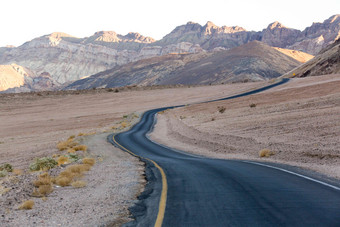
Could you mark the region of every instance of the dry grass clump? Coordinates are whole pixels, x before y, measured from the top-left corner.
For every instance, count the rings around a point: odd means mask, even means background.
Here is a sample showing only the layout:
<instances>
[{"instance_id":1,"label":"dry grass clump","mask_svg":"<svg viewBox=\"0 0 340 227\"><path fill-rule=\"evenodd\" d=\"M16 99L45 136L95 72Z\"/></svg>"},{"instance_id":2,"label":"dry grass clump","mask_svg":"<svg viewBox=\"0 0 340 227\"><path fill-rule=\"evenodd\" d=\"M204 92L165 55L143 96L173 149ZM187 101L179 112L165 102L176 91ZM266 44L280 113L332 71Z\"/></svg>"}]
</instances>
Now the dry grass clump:
<instances>
[{"instance_id":1,"label":"dry grass clump","mask_svg":"<svg viewBox=\"0 0 340 227\"><path fill-rule=\"evenodd\" d=\"M92 166L95 164L95 159L93 158L83 158L82 162L84 163L82 164L86 164Z\"/></svg>"},{"instance_id":2,"label":"dry grass clump","mask_svg":"<svg viewBox=\"0 0 340 227\"><path fill-rule=\"evenodd\" d=\"M122 123L121 121L121 125L124 129L125 128L128 126L128 123L124 121Z\"/></svg>"},{"instance_id":3,"label":"dry grass clump","mask_svg":"<svg viewBox=\"0 0 340 227\"><path fill-rule=\"evenodd\" d=\"M55 181L56 184L63 187L66 186L70 185L70 184L72 180L72 178L66 177L62 177L58 176Z\"/></svg>"},{"instance_id":4,"label":"dry grass clump","mask_svg":"<svg viewBox=\"0 0 340 227\"><path fill-rule=\"evenodd\" d=\"M25 210L32 209L34 205L34 201L32 200L29 200L25 201L20 205L18 209L23 210Z\"/></svg>"},{"instance_id":5,"label":"dry grass clump","mask_svg":"<svg viewBox=\"0 0 340 227\"><path fill-rule=\"evenodd\" d=\"M259 156L262 157L271 157L269 156L274 155L274 153L268 149L261 149L263 150L259 151Z\"/></svg>"},{"instance_id":6,"label":"dry grass clump","mask_svg":"<svg viewBox=\"0 0 340 227\"><path fill-rule=\"evenodd\" d=\"M77 151L73 148L68 148L67 153L72 154L70 153L75 153Z\"/></svg>"},{"instance_id":7,"label":"dry grass clump","mask_svg":"<svg viewBox=\"0 0 340 227\"><path fill-rule=\"evenodd\" d=\"M88 149L86 145L78 145L72 148L73 149L76 151L84 151L84 152L88 150L86 149Z\"/></svg>"},{"instance_id":8,"label":"dry grass clump","mask_svg":"<svg viewBox=\"0 0 340 227\"><path fill-rule=\"evenodd\" d=\"M84 181L74 181L76 182L72 182L71 185L72 187L77 188L81 188L86 186L88 184Z\"/></svg>"},{"instance_id":9,"label":"dry grass clump","mask_svg":"<svg viewBox=\"0 0 340 227\"><path fill-rule=\"evenodd\" d=\"M23 174L23 170L19 169L13 169L13 174L16 176L22 175Z\"/></svg>"},{"instance_id":10,"label":"dry grass clump","mask_svg":"<svg viewBox=\"0 0 340 227\"><path fill-rule=\"evenodd\" d=\"M60 166L60 165L69 163L69 158L65 156L60 156L58 159L58 166Z\"/></svg>"},{"instance_id":11,"label":"dry grass clump","mask_svg":"<svg viewBox=\"0 0 340 227\"><path fill-rule=\"evenodd\" d=\"M78 145L78 144L75 140L74 142L74 138L70 138L73 136L71 136L68 140L59 142L57 145L57 148L61 151L67 150L68 148L72 148Z\"/></svg>"},{"instance_id":12,"label":"dry grass clump","mask_svg":"<svg viewBox=\"0 0 340 227\"><path fill-rule=\"evenodd\" d=\"M71 165L66 168L65 171L61 172L55 179L55 183L60 186L64 187L65 186L69 186L74 180L83 176L83 172L88 171L90 170L91 166L87 164L78 164L74 165Z\"/></svg>"},{"instance_id":13,"label":"dry grass clump","mask_svg":"<svg viewBox=\"0 0 340 227\"><path fill-rule=\"evenodd\" d=\"M32 195L36 197L43 197L49 194L53 191L52 182L50 175L46 172L40 175L39 176L37 180L33 182L33 185L37 188L33 191Z\"/></svg>"}]
</instances>

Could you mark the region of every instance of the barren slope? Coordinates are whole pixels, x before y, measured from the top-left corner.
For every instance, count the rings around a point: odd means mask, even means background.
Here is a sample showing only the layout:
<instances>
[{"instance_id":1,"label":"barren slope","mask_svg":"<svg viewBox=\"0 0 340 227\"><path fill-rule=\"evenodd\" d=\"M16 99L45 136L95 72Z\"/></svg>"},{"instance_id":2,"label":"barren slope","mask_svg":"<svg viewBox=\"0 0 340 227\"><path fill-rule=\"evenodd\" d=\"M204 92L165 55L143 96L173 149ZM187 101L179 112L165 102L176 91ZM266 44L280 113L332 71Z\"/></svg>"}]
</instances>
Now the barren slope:
<instances>
[{"instance_id":1,"label":"barren slope","mask_svg":"<svg viewBox=\"0 0 340 227\"><path fill-rule=\"evenodd\" d=\"M214 103L198 104L172 110L158 116L158 122L152 135L153 139L163 144L197 154L221 158L251 159L260 160L259 155L260 150L267 148L276 154L268 158L262 158L261 161L279 162L309 168L333 177L340 178L340 126L339 122L340 104L340 74L327 76L299 79L294 79L289 83L256 95ZM223 113L218 112L221 107L227 108ZM249 107L254 103L257 107Z\"/></svg>"},{"instance_id":2,"label":"barren slope","mask_svg":"<svg viewBox=\"0 0 340 227\"><path fill-rule=\"evenodd\" d=\"M65 88L68 89L85 89L95 87L116 87L134 84L143 85L149 85L160 84L164 85L171 84L213 84L244 81L254 81L265 80L277 77L299 65L301 63L287 51L283 53L261 42L255 41L230 50L205 53L191 54L174 54L142 60L99 73L88 78L74 82Z\"/></svg>"},{"instance_id":3,"label":"barren slope","mask_svg":"<svg viewBox=\"0 0 340 227\"><path fill-rule=\"evenodd\" d=\"M328 74L335 74L340 73L340 39L338 39L338 40L324 49L312 59L304 64L300 66L285 74L284 77L297 77L316 76Z\"/></svg>"}]
</instances>

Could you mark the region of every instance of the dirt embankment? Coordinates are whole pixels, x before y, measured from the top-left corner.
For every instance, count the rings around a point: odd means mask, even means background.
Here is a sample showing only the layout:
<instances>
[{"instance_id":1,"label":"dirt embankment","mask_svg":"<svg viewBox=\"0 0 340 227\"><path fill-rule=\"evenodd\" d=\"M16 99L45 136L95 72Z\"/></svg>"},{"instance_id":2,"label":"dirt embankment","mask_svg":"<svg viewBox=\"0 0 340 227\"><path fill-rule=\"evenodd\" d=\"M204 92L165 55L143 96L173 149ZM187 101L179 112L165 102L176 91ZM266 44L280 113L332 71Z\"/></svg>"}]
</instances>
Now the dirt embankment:
<instances>
[{"instance_id":1,"label":"dirt embankment","mask_svg":"<svg viewBox=\"0 0 340 227\"><path fill-rule=\"evenodd\" d=\"M151 138L156 141L181 150L210 157L257 160L284 163L309 169L340 179L340 75L330 75L317 77L300 79L294 79L289 83L259 94L236 99L204 104L197 104L186 107L170 110L158 115L158 120ZM275 154L266 158L259 158L259 151L263 149L268 149Z\"/></svg>"}]
</instances>

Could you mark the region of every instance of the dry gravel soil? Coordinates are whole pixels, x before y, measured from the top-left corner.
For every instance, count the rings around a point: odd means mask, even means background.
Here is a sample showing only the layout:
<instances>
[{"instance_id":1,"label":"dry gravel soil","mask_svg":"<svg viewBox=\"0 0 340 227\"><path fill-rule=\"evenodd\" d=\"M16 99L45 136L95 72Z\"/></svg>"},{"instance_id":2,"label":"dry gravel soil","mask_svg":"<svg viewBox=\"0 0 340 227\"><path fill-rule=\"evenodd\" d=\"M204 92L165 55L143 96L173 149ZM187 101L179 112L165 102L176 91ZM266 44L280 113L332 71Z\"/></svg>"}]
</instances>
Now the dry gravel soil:
<instances>
[{"instance_id":1,"label":"dry gravel soil","mask_svg":"<svg viewBox=\"0 0 340 227\"><path fill-rule=\"evenodd\" d=\"M150 138L160 143L185 151L206 156L219 158L256 160L288 164L316 171L330 177L340 179L340 74L297 79L293 79L288 83L261 93L232 100L228 100L211 103L190 105L186 107L169 110L162 114L158 114L156 127ZM263 149L268 149L275 154L271 156L260 158L258 153ZM224 112L218 111L225 108Z\"/></svg>"},{"instance_id":2,"label":"dry gravel soil","mask_svg":"<svg viewBox=\"0 0 340 227\"><path fill-rule=\"evenodd\" d=\"M0 178L0 226L119 226L123 223L129 221L129 212L127 208L133 204L137 196L143 189L145 182L143 177L144 166L139 160L115 148L106 142L107 133L121 131L124 123L127 128L137 120L136 116L149 109L165 106L193 103L223 97L262 86L267 82L197 87L187 87L156 89L127 88L116 92L110 89L68 92L45 92L21 94L0 94L0 164L9 163L15 168L24 171L21 175L16 176L11 173L7 176ZM53 192L45 199L32 197L33 187L32 183L41 172L29 172L29 165L35 158L48 157L63 154L56 147L57 142L65 140L72 135L76 135L77 141L88 146L88 153L79 155L94 157L97 161L90 171L86 173L82 180L86 181L87 185L83 188L61 187L53 186ZM33 200L35 204L32 210L18 210L19 205L26 200ZM51 176L55 176L66 167L62 165L49 171ZM80 133L93 134L85 136L77 136Z\"/></svg>"}]
</instances>

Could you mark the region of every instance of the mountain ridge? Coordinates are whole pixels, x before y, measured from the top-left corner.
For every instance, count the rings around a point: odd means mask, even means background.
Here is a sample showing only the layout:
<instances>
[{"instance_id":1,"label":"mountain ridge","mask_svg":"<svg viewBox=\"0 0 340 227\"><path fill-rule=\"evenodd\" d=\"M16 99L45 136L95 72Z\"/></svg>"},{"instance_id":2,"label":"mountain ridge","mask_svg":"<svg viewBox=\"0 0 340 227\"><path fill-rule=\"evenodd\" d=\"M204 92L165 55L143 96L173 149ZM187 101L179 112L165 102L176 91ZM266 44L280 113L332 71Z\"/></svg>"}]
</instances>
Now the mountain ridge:
<instances>
[{"instance_id":1,"label":"mountain ridge","mask_svg":"<svg viewBox=\"0 0 340 227\"><path fill-rule=\"evenodd\" d=\"M261 41L271 46L301 51L314 54L340 37L340 18L338 14L332 16L321 23L314 23L302 31L286 27L278 22L273 22L261 31L248 31L238 26L224 26L220 27L209 21L204 25L193 22L178 26L160 40L155 39L133 32L123 35L118 34L113 31L99 31L88 37L78 38L61 32L57 32L42 36L29 41L18 47L0 48L0 64L7 65L14 63L29 69L37 75L47 72L53 80L60 84L76 80L93 75L99 72L140 60L175 53L196 53L226 50L254 41Z\"/></svg>"}]
</instances>

